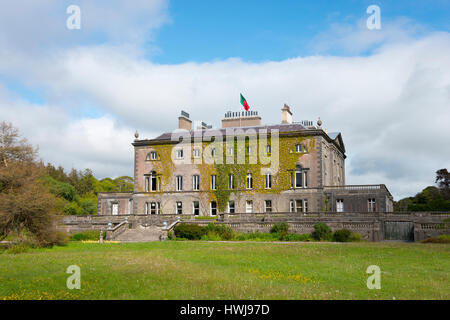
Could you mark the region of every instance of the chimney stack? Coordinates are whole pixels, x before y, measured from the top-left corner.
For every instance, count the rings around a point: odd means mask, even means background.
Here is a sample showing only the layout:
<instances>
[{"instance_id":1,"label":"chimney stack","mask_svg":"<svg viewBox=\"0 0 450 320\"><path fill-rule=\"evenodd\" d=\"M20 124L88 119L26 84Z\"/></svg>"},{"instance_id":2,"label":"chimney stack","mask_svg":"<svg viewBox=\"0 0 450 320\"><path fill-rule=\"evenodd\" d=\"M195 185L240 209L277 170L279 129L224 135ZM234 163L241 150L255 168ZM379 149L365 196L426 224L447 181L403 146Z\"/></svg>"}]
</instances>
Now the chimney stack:
<instances>
[{"instance_id":1,"label":"chimney stack","mask_svg":"<svg viewBox=\"0 0 450 320\"><path fill-rule=\"evenodd\" d=\"M182 129L190 131L191 129L192 131L192 122L189 118L189 114L187 112L183 111L181 111L181 115L178 118L179 122L178 123L178 129Z\"/></svg>"},{"instance_id":2,"label":"chimney stack","mask_svg":"<svg viewBox=\"0 0 450 320\"><path fill-rule=\"evenodd\" d=\"M281 109L282 113L282 119L281 123L284 124L292 124L292 112L290 111L290 107L286 104L283 105L285 106Z\"/></svg>"}]
</instances>

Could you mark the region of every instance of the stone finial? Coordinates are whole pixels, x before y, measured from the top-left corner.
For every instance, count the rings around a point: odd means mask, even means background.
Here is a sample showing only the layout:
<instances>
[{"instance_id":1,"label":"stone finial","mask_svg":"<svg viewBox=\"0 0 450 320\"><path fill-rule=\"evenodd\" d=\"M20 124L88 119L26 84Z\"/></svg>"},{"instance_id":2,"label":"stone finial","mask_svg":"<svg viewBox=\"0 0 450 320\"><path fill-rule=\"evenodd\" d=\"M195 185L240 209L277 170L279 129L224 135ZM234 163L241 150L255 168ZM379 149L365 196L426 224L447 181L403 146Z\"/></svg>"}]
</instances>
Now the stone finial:
<instances>
[{"instance_id":1,"label":"stone finial","mask_svg":"<svg viewBox=\"0 0 450 320\"><path fill-rule=\"evenodd\" d=\"M137 139L139 138L139 134L137 130L136 131L134 135L136 140Z\"/></svg>"},{"instance_id":2,"label":"stone finial","mask_svg":"<svg viewBox=\"0 0 450 320\"><path fill-rule=\"evenodd\" d=\"M322 121L320 118L321 117L318 117L317 126L318 124L318 129L321 129Z\"/></svg>"}]
</instances>

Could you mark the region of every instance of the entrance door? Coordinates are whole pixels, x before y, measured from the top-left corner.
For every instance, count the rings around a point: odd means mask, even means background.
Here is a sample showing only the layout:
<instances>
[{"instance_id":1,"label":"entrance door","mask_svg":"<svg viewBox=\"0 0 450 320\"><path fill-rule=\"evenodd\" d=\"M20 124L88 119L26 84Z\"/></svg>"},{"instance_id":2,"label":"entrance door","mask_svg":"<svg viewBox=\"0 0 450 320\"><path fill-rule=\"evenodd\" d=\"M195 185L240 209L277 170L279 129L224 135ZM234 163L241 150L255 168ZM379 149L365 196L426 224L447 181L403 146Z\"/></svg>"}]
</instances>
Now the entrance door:
<instances>
[{"instance_id":1,"label":"entrance door","mask_svg":"<svg viewBox=\"0 0 450 320\"><path fill-rule=\"evenodd\" d=\"M412 222L396 221L385 221L384 228L385 240L397 240L410 241L414 241L414 226Z\"/></svg>"}]
</instances>

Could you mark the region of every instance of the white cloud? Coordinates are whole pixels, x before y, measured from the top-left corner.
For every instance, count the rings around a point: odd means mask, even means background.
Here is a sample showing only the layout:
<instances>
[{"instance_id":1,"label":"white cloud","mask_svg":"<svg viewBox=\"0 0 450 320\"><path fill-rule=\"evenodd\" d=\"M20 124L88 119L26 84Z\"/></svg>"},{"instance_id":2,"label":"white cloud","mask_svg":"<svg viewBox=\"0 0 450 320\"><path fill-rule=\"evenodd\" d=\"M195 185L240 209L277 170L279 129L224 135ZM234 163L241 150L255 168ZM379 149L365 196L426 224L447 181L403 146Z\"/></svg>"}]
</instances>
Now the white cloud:
<instances>
[{"instance_id":1,"label":"white cloud","mask_svg":"<svg viewBox=\"0 0 450 320\"><path fill-rule=\"evenodd\" d=\"M236 58L206 63L187 63L175 65L159 65L142 58L138 47L122 47L118 45L83 46L54 50L51 55L30 55L24 51L17 52L0 45L0 73L34 87L44 88L47 104L38 107L16 99L0 97L0 110L3 118L13 121L32 142L39 143L42 156L48 161L79 168L91 167L98 176L131 174L133 163L130 143L135 128L139 129L142 137L153 137L163 131L170 131L176 128L179 111L184 108L195 119L219 125L225 110L240 110L239 93L243 93L252 108L259 110L265 123L279 123L282 104L288 102L294 113L295 121L321 118L329 131L341 131L347 148L347 183L354 184L386 183L396 198L410 195L433 183L435 170L449 166L450 148L446 147L450 129L450 56L450 33L435 33L416 39L413 32L402 30L406 26L398 23L393 27L386 26L385 33L366 40L366 31L356 28L339 32L342 36L334 45L360 52L377 46L376 53L366 56L343 57L323 56L301 57L278 62L248 63ZM86 101L100 110L105 115L94 119L74 119L70 116ZM325 42L330 38L320 35Z\"/></svg>"}]
</instances>

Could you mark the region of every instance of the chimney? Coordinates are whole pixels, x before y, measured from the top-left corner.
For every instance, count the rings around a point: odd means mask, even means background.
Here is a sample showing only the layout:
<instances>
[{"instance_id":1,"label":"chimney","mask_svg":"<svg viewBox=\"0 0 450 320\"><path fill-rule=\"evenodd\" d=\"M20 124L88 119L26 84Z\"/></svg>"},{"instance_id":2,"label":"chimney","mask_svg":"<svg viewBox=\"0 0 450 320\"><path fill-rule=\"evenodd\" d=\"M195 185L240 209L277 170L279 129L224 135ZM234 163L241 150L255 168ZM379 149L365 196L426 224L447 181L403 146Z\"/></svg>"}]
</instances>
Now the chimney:
<instances>
[{"instance_id":1,"label":"chimney","mask_svg":"<svg viewBox=\"0 0 450 320\"><path fill-rule=\"evenodd\" d=\"M187 112L183 111L181 111L181 115L178 118L179 122L178 123L178 129L182 129L190 131L191 129L192 131L192 122L189 118L189 114Z\"/></svg>"},{"instance_id":2,"label":"chimney","mask_svg":"<svg viewBox=\"0 0 450 320\"><path fill-rule=\"evenodd\" d=\"M283 105L285 106L281 109L282 113L282 119L281 123L284 124L292 124L292 112L290 111L290 107L286 104Z\"/></svg>"},{"instance_id":3,"label":"chimney","mask_svg":"<svg viewBox=\"0 0 450 320\"><path fill-rule=\"evenodd\" d=\"M237 127L261 126L261 118L258 114L258 111L242 111L236 112L228 111L225 116L222 120L222 128Z\"/></svg>"}]
</instances>

